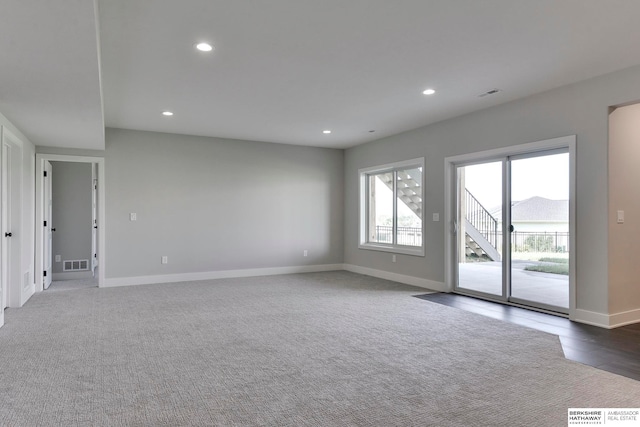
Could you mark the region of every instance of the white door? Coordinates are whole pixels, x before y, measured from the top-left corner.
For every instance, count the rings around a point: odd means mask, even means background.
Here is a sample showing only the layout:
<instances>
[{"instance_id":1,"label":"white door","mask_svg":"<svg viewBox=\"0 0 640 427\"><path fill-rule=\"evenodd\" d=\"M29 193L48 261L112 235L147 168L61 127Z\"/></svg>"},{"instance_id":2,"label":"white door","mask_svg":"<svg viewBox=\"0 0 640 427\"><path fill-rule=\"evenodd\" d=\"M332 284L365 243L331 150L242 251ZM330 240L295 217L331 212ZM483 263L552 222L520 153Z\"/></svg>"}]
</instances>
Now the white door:
<instances>
[{"instance_id":1,"label":"white door","mask_svg":"<svg viewBox=\"0 0 640 427\"><path fill-rule=\"evenodd\" d=\"M93 276L95 277L95 270L98 265L97 250L97 187L98 183L97 178L97 164L93 164L92 167L92 233L92 237L91 268Z\"/></svg>"},{"instance_id":2,"label":"white door","mask_svg":"<svg viewBox=\"0 0 640 427\"><path fill-rule=\"evenodd\" d=\"M10 160L10 147L3 143L2 146L2 156L1 197L2 204L1 215L1 225L0 229L1 248L0 287L2 288L0 309L4 310L8 305L8 287L10 275L10 248L12 232L11 231L11 189L10 180L11 176L10 169L11 165Z\"/></svg>"},{"instance_id":3,"label":"white door","mask_svg":"<svg viewBox=\"0 0 640 427\"><path fill-rule=\"evenodd\" d=\"M52 277L52 224L52 165L49 161L45 161L43 176L43 216L44 220L43 247L43 284L45 290L51 285Z\"/></svg>"},{"instance_id":4,"label":"white door","mask_svg":"<svg viewBox=\"0 0 640 427\"><path fill-rule=\"evenodd\" d=\"M28 287L28 278L21 275L21 238L20 234L22 230L22 146L20 141L3 127L2 132L2 174L1 195L2 208L0 213L2 217L1 222L0 234L2 258L1 264L2 302L2 307L20 307L23 302L24 294L29 291Z\"/></svg>"}]
</instances>

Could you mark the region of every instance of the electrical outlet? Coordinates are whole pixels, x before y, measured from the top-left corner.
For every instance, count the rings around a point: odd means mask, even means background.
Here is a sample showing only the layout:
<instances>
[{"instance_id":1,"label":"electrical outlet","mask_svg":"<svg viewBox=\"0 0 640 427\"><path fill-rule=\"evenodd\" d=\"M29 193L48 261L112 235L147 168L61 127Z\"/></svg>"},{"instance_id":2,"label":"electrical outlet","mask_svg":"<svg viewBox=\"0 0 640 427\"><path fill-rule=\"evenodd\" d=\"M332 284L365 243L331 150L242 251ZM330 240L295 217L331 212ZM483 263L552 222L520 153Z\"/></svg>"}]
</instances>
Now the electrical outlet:
<instances>
[{"instance_id":1,"label":"electrical outlet","mask_svg":"<svg viewBox=\"0 0 640 427\"><path fill-rule=\"evenodd\" d=\"M162 264L168 264L168 256L162 256L161 261Z\"/></svg>"},{"instance_id":2,"label":"electrical outlet","mask_svg":"<svg viewBox=\"0 0 640 427\"><path fill-rule=\"evenodd\" d=\"M308 256L308 250L305 249L303 252L303 256L306 257Z\"/></svg>"},{"instance_id":3,"label":"electrical outlet","mask_svg":"<svg viewBox=\"0 0 640 427\"><path fill-rule=\"evenodd\" d=\"M55 262L61 262L61 255L55 255Z\"/></svg>"},{"instance_id":4,"label":"electrical outlet","mask_svg":"<svg viewBox=\"0 0 640 427\"><path fill-rule=\"evenodd\" d=\"M137 221L137 214L135 213L130 213L130 221Z\"/></svg>"},{"instance_id":5,"label":"electrical outlet","mask_svg":"<svg viewBox=\"0 0 640 427\"><path fill-rule=\"evenodd\" d=\"M432 218L434 222L438 222L440 220L439 213L433 213L432 216Z\"/></svg>"},{"instance_id":6,"label":"electrical outlet","mask_svg":"<svg viewBox=\"0 0 640 427\"><path fill-rule=\"evenodd\" d=\"M395 263L396 263L397 260L396 255L392 255L392 262Z\"/></svg>"}]
</instances>

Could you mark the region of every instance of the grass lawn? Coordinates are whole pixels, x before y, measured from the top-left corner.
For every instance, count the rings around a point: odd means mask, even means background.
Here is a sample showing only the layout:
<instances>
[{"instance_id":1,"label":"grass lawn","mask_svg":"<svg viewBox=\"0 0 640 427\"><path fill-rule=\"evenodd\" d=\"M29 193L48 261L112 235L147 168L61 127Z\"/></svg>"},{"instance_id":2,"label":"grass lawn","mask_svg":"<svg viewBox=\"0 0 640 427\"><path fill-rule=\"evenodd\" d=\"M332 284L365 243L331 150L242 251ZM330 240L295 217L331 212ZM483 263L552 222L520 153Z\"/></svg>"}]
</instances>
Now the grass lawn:
<instances>
[{"instance_id":1,"label":"grass lawn","mask_svg":"<svg viewBox=\"0 0 640 427\"><path fill-rule=\"evenodd\" d=\"M549 273L565 275L568 275L569 273L567 264L542 264L538 265L528 266L523 270L530 271Z\"/></svg>"},{"instance_id":2,"label":"grass lawn","mask_svg":"<svg viewBox=\"0 0 640 427\"><path fill-rule=\"evenodd\" d=\"M555 274L568 275L569 273L569 262L568 258L552 257L542 257L537 260L542 263L540 264L526 266L523 270L529 271L542 272Z\"/></svg>"},{"instance_id":3,"label":"grass lawn","mask_svg":"<svg viewBox=\"0 0 640 427\"><path fill-rule=\"evenodd\" d=\"M569 254L568 252L560 253L538 252L513 252L511 255L513 260L541 261L541 258L557 259L559 263L561 259L566 259L568 263Z\"/></svg>"},{"instance_id":4,"label":"grass lawn","mask_svg":"<svg viewBox=\"0 0 640 427\"><path fill-rule=\"evenodd\" d=\"M554 258L544 257L539 259L540 262L549 262L563 264L568 264L569 261L568 258Z\"/></svg>"}]
</instances>

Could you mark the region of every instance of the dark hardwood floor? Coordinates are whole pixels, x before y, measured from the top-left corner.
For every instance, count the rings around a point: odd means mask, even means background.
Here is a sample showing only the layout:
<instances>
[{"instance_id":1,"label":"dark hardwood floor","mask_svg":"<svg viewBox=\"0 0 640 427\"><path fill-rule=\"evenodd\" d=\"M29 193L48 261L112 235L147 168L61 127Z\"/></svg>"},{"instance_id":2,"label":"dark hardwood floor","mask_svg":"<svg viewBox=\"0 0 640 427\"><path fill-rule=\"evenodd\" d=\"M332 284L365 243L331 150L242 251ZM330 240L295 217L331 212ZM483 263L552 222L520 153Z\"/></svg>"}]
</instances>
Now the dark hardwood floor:
<instances>
[{"instance_id":1,"label":"dark hardwood floor","mask_svg":"<svg viewBox=\"0 0 640 427\"><path fill-rule=\"evenodd\" d=\"M634 324L613 329L608 329L572 322L566 318L501 304L461 295L442 293L434 293L415 296L418 298L488 316L494 318L558 335L566 358L572 360L633 379L640 380L640 324Z\"/></svg>"}]
</instances>

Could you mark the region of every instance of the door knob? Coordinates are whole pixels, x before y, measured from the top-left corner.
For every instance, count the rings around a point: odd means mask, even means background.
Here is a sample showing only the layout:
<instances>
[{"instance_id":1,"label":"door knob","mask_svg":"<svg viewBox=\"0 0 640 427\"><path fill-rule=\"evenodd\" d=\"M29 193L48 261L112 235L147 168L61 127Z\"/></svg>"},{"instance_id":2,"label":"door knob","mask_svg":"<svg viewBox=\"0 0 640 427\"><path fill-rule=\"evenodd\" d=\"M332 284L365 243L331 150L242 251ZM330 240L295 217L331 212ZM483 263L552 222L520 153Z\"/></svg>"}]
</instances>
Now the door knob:
<instances>
[{"instance_id":1,"label":"door knob","mask_svg":"<svg viewBox=\"0 0 640 427\"><path fill-rule=\"evenodd\" d=\"M5 237L12 237L12 233L10 232L6 232L5 235Z\"/></svg>"}]
</instances>

